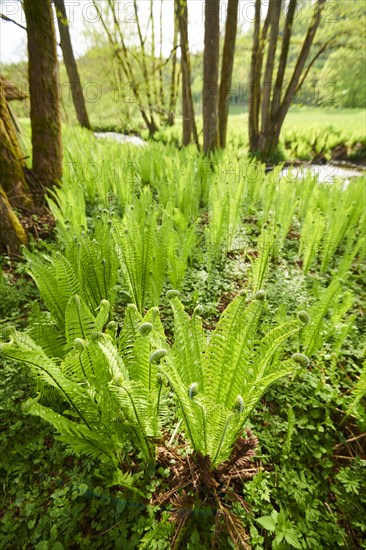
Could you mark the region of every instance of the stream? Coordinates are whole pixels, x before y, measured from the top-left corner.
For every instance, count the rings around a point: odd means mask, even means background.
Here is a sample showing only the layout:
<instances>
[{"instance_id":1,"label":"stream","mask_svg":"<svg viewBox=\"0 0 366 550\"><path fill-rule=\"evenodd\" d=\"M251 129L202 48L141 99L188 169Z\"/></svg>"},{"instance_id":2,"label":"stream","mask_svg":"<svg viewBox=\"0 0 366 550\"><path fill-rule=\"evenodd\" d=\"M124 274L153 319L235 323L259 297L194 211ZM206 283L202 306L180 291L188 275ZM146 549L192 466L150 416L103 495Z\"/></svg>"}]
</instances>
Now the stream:
<instances>
[{"instance_id":1,"label":"stream","mask_svg":"<svg viewBox=\"0 0 366 550\"><path fill-rule=\"evenodd\" d=\"M351 178L364 176L366 174L366 170L362 167L333 164L329 164L315 165L317 164L309 165L303 165L287 167L282 170L280 174L285 177L288 176L289 180L294 179L304 179L309 172L309 171L317 178L320 183L332 183L337 180L342 179L347 184Z\"/></svg>"}]
</instances>

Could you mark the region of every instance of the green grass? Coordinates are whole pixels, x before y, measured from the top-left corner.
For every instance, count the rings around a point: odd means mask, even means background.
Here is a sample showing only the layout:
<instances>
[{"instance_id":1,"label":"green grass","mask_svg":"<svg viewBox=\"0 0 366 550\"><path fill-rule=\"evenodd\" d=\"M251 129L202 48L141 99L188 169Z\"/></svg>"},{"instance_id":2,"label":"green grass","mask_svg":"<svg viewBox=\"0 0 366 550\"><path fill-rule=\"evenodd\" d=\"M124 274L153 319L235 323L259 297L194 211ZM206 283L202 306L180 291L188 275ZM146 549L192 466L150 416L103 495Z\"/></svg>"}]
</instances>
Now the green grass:
<instances>
[{"instance_id":1,"label":"green grass","mask_svg":"<svg viewBox=\"0 0 366 550\"><path fill-rule=\"evenodd\" d=\"M323 153L326 159L331 159L331 150L338 145L345 144L348 150L347 154L350 159L366 160L366 109L349 109L313 108L303 107L290 110L285 120L279 145L286 160L310 160L319 153ZM229 138L237 147L248 148L248 113L239 114L237 109L230 115L228 128Z\"/></svg>"},{"instance_id":2,"label":"green grass","mask_svg":"<svg viewBox=\"0 0 366 550\"><path fill-rule=\"evenodd\" d=\"M353 131L357 134L365 135L366 131L366 110L361 108L338 108L316 107L307 107L295 107L291 108L286 118L284 125L285 130L293 125L302 126L304 130L314 124L323 127L331 126L337 131L344 130ZM230 108L230 120L233 125L234 115L242 115L244 125L248 120L247 109L240 105L232 105Z\"/></svg>"}]
</instances>

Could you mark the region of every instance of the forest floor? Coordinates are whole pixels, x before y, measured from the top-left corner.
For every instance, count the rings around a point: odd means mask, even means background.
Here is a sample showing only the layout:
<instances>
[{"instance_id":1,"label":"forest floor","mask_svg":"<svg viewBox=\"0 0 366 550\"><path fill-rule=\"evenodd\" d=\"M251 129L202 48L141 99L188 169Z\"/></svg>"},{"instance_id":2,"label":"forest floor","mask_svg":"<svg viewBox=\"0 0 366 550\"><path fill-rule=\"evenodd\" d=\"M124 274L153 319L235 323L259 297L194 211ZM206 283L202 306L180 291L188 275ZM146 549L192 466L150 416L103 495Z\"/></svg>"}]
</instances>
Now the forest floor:
<instances>
[{"instance_id":1,"label":"forest floor","mask_svg":"<svg viewBox=\"0 0 366 550\"><path fill-rule=\"evenodd\" d=\"M366 549L366 417L361 383L365 374L365 252L362 246L365 228L364 192L365 178L353 178L348 186L321 184L308 175L303 180L279 178L279 168L270 174L243 159L246 179L240 182L233 173L220 171L223 163L229 166L244 156L239 139L244 116L238 114L229 150L208 167L193 147L181 151L161 143L149 143L147 147L135 148L96 138L86 131L64 125L65 166L71 163L73 170L65 171L63 184L58 194L57 232L51 215L29 217L33 258L49 267L51 259L67 253L69 245L78 251L79 244L90 236L90 243L98 245L96 229L102 225L108 232L112 218L153 211L157 215L154 237L160 235L164 220L173 219L168 245L160 240L153 254L164 244L164 282L160 296L148 304L158 306L169 340L175 331L164 292L178 284L187 313L192 315L198 303L203 306L203 326L209 335L226 306L244 289L250 296L255 286L266 289L267 297L262 330L265 334L272 325L290 320L301 310L309 311L313 331L311 365L273 385L259 403L247 423L259 440L256 461L259 471L253 479L243 484L243 496L249 511L238 505L235 510L242 520L253 550ZM143 465L138 452L128 447L121 466L131 470L138 495L119 486L107 487L103 464L88 456L78 456L57 439L54 428L40 419L23 413L22 405L40 391L25 365L0 357L0 548L6 550L33 548L37 550L136 549L168 550L173 533L170 504L153 505L154 494L168 489L170 471L157 464ZM1 340L7 341L12 327L28 331L42 315L49 325L51 319L40 292L29 274L32 263L1 257L0 294ZM182 536L181 546L190 550L208 550L216 511L197 508ZM113 318L121 327L127 305L134 299L120 271ZM358 129L343 131L358 138L363 126L357 113ZM220 548L227 550L234 548L230 540L222 539ZM327 145L329 152L336 135L329 131ZM27 131L23 137L25 148L30 141ZM326 136L325 121L318 135ZM306 152L313 138L308 136ZM133 166L133 175L126 169Z\"/></svg>"}]
</instances>

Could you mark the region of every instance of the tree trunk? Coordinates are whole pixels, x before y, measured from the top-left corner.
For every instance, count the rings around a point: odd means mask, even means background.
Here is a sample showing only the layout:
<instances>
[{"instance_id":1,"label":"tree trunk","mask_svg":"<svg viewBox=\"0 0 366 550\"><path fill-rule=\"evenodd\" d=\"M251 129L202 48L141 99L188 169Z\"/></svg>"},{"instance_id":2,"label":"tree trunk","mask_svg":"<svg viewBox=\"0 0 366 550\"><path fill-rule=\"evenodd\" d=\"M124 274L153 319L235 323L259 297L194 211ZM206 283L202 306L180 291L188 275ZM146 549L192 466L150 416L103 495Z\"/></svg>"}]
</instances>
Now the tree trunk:
<instances>
[{"instance_id":1,"label":"tree trunk","mask_svg":"<svg viewBox=\"0 0 366 550\"><path fill-rule=\"evenodd\" d=\"M12 205L16 207L29 206L32 204L31 195L25 178L24 169L25 164L16 133L8 108L5 97L4 80L0 75L0 185L3 189Z\"/></svg>"},{"instance_id":2,"label":"tree trunk","mask_svg":"<svg viewBox=\"0 0 366 550\"><path fill-rule=\"evenodd\" d=\"M187 44L188 26L188 13L186 1L180 2L178 0L180 13L179 15L181 50L181 61L182 83L182 145L185 146L189 145L191 141L192 128L191 123L191 116L189 100L189 92L190 82L188 64L188 48Z\"/></svg>"},{"instance_id":3,"label":"tree trunk","mask_svg":"<svg viewBox=\"0 0 366 550\"><path fill-rule=\"evenodd\" d=\"M23 7L27 24L28 50L28 65L30 96L30 111L32 134L33 160L33 170L38 178L47 187L60 183L62 172L62 153L59 76L54 25L51 0L23 0Z\"/></svg>"},{"instance_id":4,"label":"tree trunk","mask_svg":"<svg viewBox=\"0 0 366 550\"><path fill-rule=\"evenodd\" d=\"M217 149L218 145L218 84L219 62L220 21L220 0L206 0L205 5L205 22L204 45L203 92L203 123L204 153L206 154Z\"/></svg>"},{"instance_id":5,"label":"tree trunk","mask_svg":"<svg viewBox=\"0 0 366 550\"><path fill-rule=\"evenodd\" d=\"M0 249L5 249L9 255L15 255L19 254L20 246L27 244L27 236L16 215L11 207L28 207L32 205L32 199L25 179L23 155L19 144L14 126L10 116L5 96L4 80L0 75Z\"/></svg>"},{"instance_id":6,"label":"tree trunk","mask_svg":"<svg viewBox=\"0 0 366 550\"><path fill-rule=\"evenodd\" d=\"M273 95L271 111L271 118L273 119L276 115L281 103L282 90L289 50L293 22L297 4L297 0L290 0L285 21L285 26L283 34L282 44L276 80L273 92Z\"/></svg>"},{"instance_id":7,"label":"tree trunk","mask_svg":"<svg viewBox=\"0 0 366 550\"><path fill-rule=\"evenodd\" d=\"M237 30L238 16L238 10L239 0L229 0L228 4L224 44L222 61L220 86L219 93L219 129L220 147L225 148L226 146L227 127L229 110L229 98L232 80L232 76L234 59Z\"/></svg>"},{"instance_id":8,"label":"tree trunk","mask_svg":"<svg viewBox=\"0 0 366 550\"><path fill-rule=\"evenodd\" d=\"M163 0L161 0L160 3L159 29L160 30L159 43L160 41L159 48L159 87L160 107L162 111L162 115L164 115L166 111L166 104L164 87L163 64Z\"/></svg>"},{"instance_id":9,"label":"tree trunk","mask_svg":"<svg viewBox=\"0 0 366 550\"><path fill-rule=\"evenodd\" d=\"M26 245L28 241L27 236L17 217L12 209L7 196L1 185L0 186L0 249L6 249L9 255L16 255L20 253L20 245Z\"/></svg>"},{"instance_id":10,"label":"tree trunk","mask_svg":"<svg viewBox=\"0 0 366 550\"><path fill-rule=\"evenodd\" d=\"M157 132L158 128L154 118L154 112L157 110L154 106L150 84L150 79L147 67L147 58L145 48L145 41L142 35L141 27L138 13L138 9L137 0L133 0L135 19L137 24L137 28L141 50L141 62L142 72L144 80L144 84L146 88L146 94L149 110L150 116L150 120L148 125L149 133L151 137ZM153 55L155 55L154 51L155 43L154 33L153 32L152 37ZM154 27L154 22L152 19L152 30ZM150 11L151 16L152 18L152 11ZM154 76L154 82L155 80L155 74ZM155 61L153 59L153 64ZM154 70L154 64L153 67Z\"/></svg>"},{"instance_id":11,"label":"tree trunk","mask_svg":"<svg viewBox=\"0 0 366 550\"><path fill-rule=\"evenodd\" d=\"M249 152L254 154L258 147L258 143L259 129L258 125L259 121L260 81L260 71L258 67L258 60L260 45L260 30L261 0L256 0L255 7L255 14L253 40L251 62L251 71L248 104L248 118L249 140Z\"/></svg>"},{"instance_id":12,"label":"tree trunk","mask_svg":"<svg viewBox=\"0 0 366 550\"><path fill-rule=\"evenodd\" d=\"M184 147L191 143L191 138L192 136L198 148L198 135L196 126L194 108L191 84L191 73L189 49L188 34L188 17L187 0L177 0L178 6L178 15L180 36L181 56L182 88L182 106L183 128L182 143Z\"/></svg>"},{"instance_id":13,"label":"tree trunk","mask_svg":"<svg viewBox=\"0 0 366 550\"><path fill-rule=\"evenodd\" d=\"M318 0L313 18L309 27L301 50L299 55L289 84L284 98L279 111L279 120L282 125L291 103L298 89L298 86L302 72L304 68L312 45L315 37L315 35L321 19L321 14L327 0Z\"/></svg>"},{"instance_id":14,"label":"tree trunk","mask_svg":"<svg viewBox=\"0 0 366 550\"><path fill-rule=\"evenodd\" d=\"M177 55L178 35L179 31L178 8L179 10L178 0L174 0L174 32L173 45L172 66L169 101L169 109L167 123L169 126L173 126L175 121L175 112L177 97L177 91L176 93L177 85L176 79L177 65Z\"/></svg>"},{"instance_id":15,"label":"tree trunk","mask_svg":"<svg viewBox=\"0 0 366 550\"><path fill-rule=\"evenodd\" d=\"M76 62L73 51L66 12L64 0L53 0L56 8L58 25L60 36L60 44L67 73L69 80L69 84L71 88L71 92L76 113L79 124L86 129L91 130L91 127L86 107L85 100Z\"/></svg>"},{"instance_id":16,"label":"tree trunk","mask_svg":"<svg viewBox=\"0 0 366 550\"><path fill-rule=\"evenodd\" d=\"M264 75L261 108L261 130L259 138L259 148L261 149L266 140L269 129L272 85L273 71L279 31L279 24L281 12L281 6L282 0L270 0L269 8L270 12L270 33L267 57L267 61Z\"/></svg>"},{"instance_id":17,"label":"tree trunk","mask_svg":"<svg viewBox=\"0 0 366 550\"><path fill-rule=\"evenodd\" d=\"M271 157L273 153L278 147L280 135L285 118L295 95L306 78L303 78L300 83L301 76L310 52L315 36L318 27L321 19L321 14L325 4L326 0L317 0L317 5L300 52L288 87L280 106L274 114L266 138L263 143L261 149L261 158L264 160ZM305 70L305 75L308 73Z\"/></svg>"},{"instance_id":18,"label":"tree trunk","mask_svg":"<svg viewBox=\"0 0 366 550\"><path fill-rule=\"evenodd\" d=\"M297 4L297 0L289 0L287 11L277 72L274 86L272 86L276 48L279 32L279 22L282 0L270 0L267 16L261 33L260 23L261 0L256 0L255 9L255 20L251 66L251 78L249 108L249 150L251 154L256 154L264 161L270 160L278 147L281 130L286 116L295 95L302 85L313 63L326 47L328 43L324 45L310 63L305 71L304 70L316 32L320 22L321 16L326 0L317 0L313 16L299 54L288 87L283 95L284 78L288 59L294 17ZM262 101L260 105L260 82L264 47L269 26L271 27L266 66L263 84ZM261 128L259 132L259 116L261 116Z\"/></svg>"},{"instance_id":19,"label":"tree trunk","mask_svg":"<svg viewBox=\"0 0 366 550\"><path fill-rule=\"evenodd\" d=\"M263 60L266 41L270 20L270 7L268 7L266 18L262 30L260 26L261 6L261 0L256 0L255 9L255 22L251 64L251 78L249 94L249 103L248 107L249 113L249 152L253 154L257 152L259 144L259 121L260 109L261 87L261 77Z\"/></svg>"}]
</instances>

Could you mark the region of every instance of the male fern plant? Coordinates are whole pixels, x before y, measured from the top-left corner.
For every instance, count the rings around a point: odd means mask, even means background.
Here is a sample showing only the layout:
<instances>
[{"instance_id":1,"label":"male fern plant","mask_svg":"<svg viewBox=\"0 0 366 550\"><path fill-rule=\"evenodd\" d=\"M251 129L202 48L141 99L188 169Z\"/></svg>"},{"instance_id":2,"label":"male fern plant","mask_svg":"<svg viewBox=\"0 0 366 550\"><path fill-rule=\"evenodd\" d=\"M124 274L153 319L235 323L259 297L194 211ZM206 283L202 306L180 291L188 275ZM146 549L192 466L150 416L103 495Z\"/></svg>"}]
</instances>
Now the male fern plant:
<instances>
[{"instance_id":1,"label":"male fern plant","mask_svg":"<svg viewBox=\"0 0 366 550\"><path fill-rule=\"evenodd\" d=\"M0 351L6 356L23 362L27 365L32 376L42 385L52 388L58 397L54 409L46 403L42 403L42 394L24 403L24 411L38 416L51 423L58 433L60 439L76 452L88 455L105 463L112 472L114 481L121 484L130 478L124 478L118 468L123 450L131 442L145 461L154 460L154 443L160 436L160 419L159 414L163 397L162 381L157 372L157 359L165 353L155 354L165 339L157 311L151 310L143 319L134 306L127 307L125 321L117 340L114 323L108 323L109 303L105 301L101 303L98 315L94 316L81 298L76 295L71 297L65 309L65 336L69 350L61 360L48 353L27 334L14 331L9 342L0 345Z\"/></svg>"},{"instance_id":2,"label":"male fern plant","mask_svg":"<svg viewBox=\"0 0 366 550\"><path fill-rule=\"evenodd\" d=\"M190 318L185 311L178 297L174 295L170 298L174 316L175 341L168 355L159 368L173 389L179 405L179 415L184 424L186 435L193 449L210 458L213 469L229 458L235 441L249 416L269 386L278 379L292 373L296 368L296 362L307 363L307 358L301 354L293 354L292 359L280 360L280 353L286 341L298 334L303 325L304 316L277 326L261 337L259 324L264 305L265 292L260 290L248 304L244 294L237 296L223 313L215 329L207 340L198 311Z\"/></svg>"}]
</instances>

